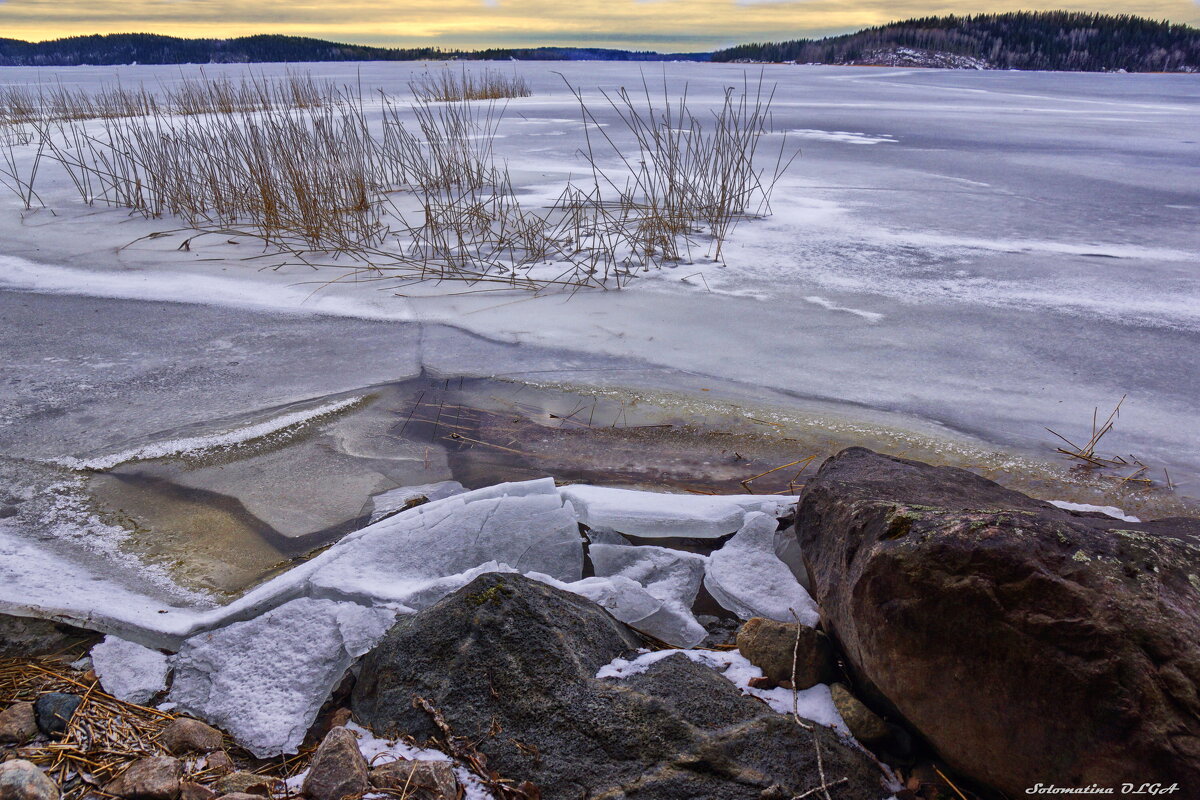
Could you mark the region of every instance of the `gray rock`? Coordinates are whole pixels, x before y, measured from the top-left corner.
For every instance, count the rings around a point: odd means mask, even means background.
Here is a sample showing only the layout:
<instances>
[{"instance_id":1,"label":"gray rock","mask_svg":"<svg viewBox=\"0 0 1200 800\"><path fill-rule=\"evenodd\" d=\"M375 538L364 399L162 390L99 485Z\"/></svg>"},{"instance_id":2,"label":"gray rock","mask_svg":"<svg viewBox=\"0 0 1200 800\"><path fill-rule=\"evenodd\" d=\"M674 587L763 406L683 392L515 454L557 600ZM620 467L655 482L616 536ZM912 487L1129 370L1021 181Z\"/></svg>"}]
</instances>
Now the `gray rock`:
<instances>
[{"instance_id":1,"label":"gray rock","mask_svg":"<svg viewBox=\"0 0 1200 800\"><path fill-rule=\"evenodd\" d=\"M213 782L211 786L220 796L231 794L246 794L262 796L269 796L273 787L279 783L277 779L271 777L243 771L237 771L224 776Z\"/></svg>"},{"instance_id":2,"label":"gray rock","mask_svg":"<svg viewBox=\"0 0 1200 800\"><path fill-rule=\"evenodd\" d=\"M214 800L218 796L214 790L202 784L191 781L181 781L180 788L179 800Z\"/></svg>"},{"instance_id":3,"label":"gray rock","mask_svg":"<svg viewBox=\"0 0 1200 800\"><path fill-rule=\"evenodd\" d=\"M852 447L827 461L807 485L798 505L796 530L826 627L846 655L859 698L891 720L903 720L924 736L951 768L1015 798L1037 782L1061 787L1118 786L1124 782L1178 784L1193 796L1200 790L1200 520L1174 519L1135 523L1059 509L957 468L935 467Z\"/></svg>"},{"instance_id":4,"label":"gray rock","mask_svg":"<svg viewBox=\"0 0 1200 800\"><path fill-rule=\"evenodd\" d=\"M192 753L206 753L222 749L223 745L223 736L220 731L198 720L180 716L167 725L160 734L159 741L168 751L176 755Z\"/></svg>"},{"instance_id":5,"label":"gray rock","mask_svg":"<svg viewBox=\"0 0 1200 800\"><path fill-rule=\"evenodd\" d=\"M224 776L232 773L236 771L236 766L230 756L224 751L219 751L208 754L205 758L205 771L217 776Z\"/></svg>"},{"instance_id":6,"label":"gray rock","mask_svg":"<svg viewBox=\"0 0 1200 800\"><path fill-rule=\"evenodd\" d=\"M756 617L747 621L738 632L736 641L739 652L753 664L761 669L766 677L777 683L791 682L797 690L807 689L819 683L829 683L835 676L832 649L826 636L819 630L793 622L789 623Z\"/></svg>"},{"instance_id":7,"label":"gray rock","mask_svg":"<svg viewBox=\"0 0 1200 800\"><path fill-rule=\"evenodd\" d=\"M41 695L34 702L35 721L38 728L43 734L53 737L61 736L66 730L74 713L82 702L82 697L74 694L54 692Z\"/></svg>"},{"instance_id":8,"label":"gray rock","mask_svg":"<svg viewBox=\"0 0 1200 800\"><path fill-rule=\"evenodd\" d=\"M643 800L676 800L683 797L711 800L758 800L762 791L777 783L793 796L818 785L817 747L827 773L848 779L838 787L840 800L879 800L881 771L864 753L843 744L831 730L815 725L809 731L742 693L722 676L679 655L662 660L643 673L622 680L594 678L599 668L640 644L631 632L590 601L517 575L487 574L425 611L402 619L363 661L353 697L354 716L380 734L431 737L439 731L422 702L442 715L454 734L476 744L490 767L514 782L532 781L546 800L625 795Z\"/></svg>"},{"instance_id":9,"label":"gray rock","mask_svg":"<svg viewBox=\"0 0 1200 800\"><path fill-rule=\"evenodd\" d=\"M167 757L150 757L137 760L105 787L105 792L130 800L176 800L180 794L183 765L178 759Z\"/></svg>"},{"instance_id":10,"label":"gray rock","mask_svg":"<svg viewBox=\"0 0 1200 800\"><path fill-rule=\"evenodd\" d=\"M836 683L831 686L832 699L836 709L842 717L853 736L865 745L875 745L886 741L890 735L890 731L884 720L869 709L860 701L853 694L844 684Z\"/></svg>"},{"instance_id":11,"label":"gray rock","mask_svg":"<svg viewBox=\"0 0 1200 800\"><path fill-rule=\"evenodd\" d=\"M373 768L370 773L370 780L373 787L392 791L412 800L458 800L458 782L450 762L446 761L420 761L398 760Z\"/></svg>"},{"instance_id":12,"label":"gray rock","mask_svg":"<svg viewBox=\"0 0 1200 800\"><path fill-rule=\"evenodd\" d=\"M357 800L371 788L367 762L359 750L356 737L344 727L335 727L323 739L314 756L302 787L302 794L314 800Z\"/></svg>"},{"instance_id":13,"label":"gray rock","mask_svg":"<svg viewBox=\"0 0 1200 800\"><path fill-rule=\"evenodd\" d=\"M86 640L97 635L78 628L44 619L0 614L0 657L30 657L60 652L72 644Z\"/></svg>"},{"instance_id":14,"label":"gray rock","mask_svg":"<svg viewBox=\"0 0 1200 800\"><path fill-rule=\"evenodd\" d=\"M34 708L34 704L29 702L16 702L0 713L0 744L10 744L21 745L27 742L38 734L38 730Z\"/></svg>"},{"instance_id":15,"label":"gray rock","mask_svg":"<svg viewBox=\"0 0 1200 800\"><path fill-rule=\"evenodd\" d=\"M0 800L58 800L60 794L57 785L35 765L25 760L17 759L0 763Z\"/></svg>"}]
</instances>

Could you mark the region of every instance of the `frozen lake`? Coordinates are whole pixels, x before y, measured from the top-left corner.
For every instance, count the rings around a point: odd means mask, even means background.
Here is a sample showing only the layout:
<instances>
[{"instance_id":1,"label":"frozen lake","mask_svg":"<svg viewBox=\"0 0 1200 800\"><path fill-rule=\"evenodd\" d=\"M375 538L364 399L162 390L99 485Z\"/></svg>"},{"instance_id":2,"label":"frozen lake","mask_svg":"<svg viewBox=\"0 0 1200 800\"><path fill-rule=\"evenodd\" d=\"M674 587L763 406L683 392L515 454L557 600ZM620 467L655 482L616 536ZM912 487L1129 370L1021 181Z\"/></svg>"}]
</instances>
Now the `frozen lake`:
<instances>
[{"instance_id":1,"label":"frozen lake","mask_svg":"<svg viewBox=\"0 0 1200 800\"><path fill-rule=\"evenodd\" d=\"M147 221L121 210L82 207L65 184L47 184L45 210L23 213L15 196L0 196L0 347L6 371L0 387L0 453L32 463L115 450L157 434L433 372L663 391L800 413L838 425L906 431L957 449L1002 451L1017 459L1055 459L1049 428L1086 441L1095 406L1104 414L1127 394L1120 419L1099 450L1141 458L1157 481L1166 470L1183 495L1200 496L1200 77L1186 75L1063 74L770 66L764 82L776 87L773 125L803 151L775 192L772 217L739 225L726 247L727 266L704 259L645 274L625 290L544 295L465 291L457 285L407 287L402 297L379 282L323 284L337 276L295 268L270 270L203 239L181 252L181 233L124 246L151 232L178 228L171 220ZM579 110L562 77L585 93L603 123L598 90L641 86L686 88L694 111L719 103L724 87L756 79L759 68L704 64L522 63L502 66L527 76L535 94L509 102L495 145L523 189L535 195L584 171ZM0 84L159 85L199 71L197 67L0 69ZM310 65L316 76L399 92L423 64ZM240 74L244 66L206 66L207 75ZM260 65L254 71L282 75L283 65Z\"/></svg>"}]
</instances>

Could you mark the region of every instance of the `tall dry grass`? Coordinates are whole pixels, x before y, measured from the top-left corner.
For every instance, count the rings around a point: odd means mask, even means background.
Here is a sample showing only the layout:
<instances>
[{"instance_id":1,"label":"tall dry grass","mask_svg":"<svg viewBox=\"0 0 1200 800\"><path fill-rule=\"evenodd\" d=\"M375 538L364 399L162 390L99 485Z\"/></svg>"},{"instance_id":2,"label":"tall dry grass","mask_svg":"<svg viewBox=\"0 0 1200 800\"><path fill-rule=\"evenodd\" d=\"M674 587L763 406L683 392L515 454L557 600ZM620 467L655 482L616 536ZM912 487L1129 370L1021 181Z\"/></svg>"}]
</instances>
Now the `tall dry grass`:
<instances>
[{"instance_id":1,"label":"tall dry grass","mask_svg":"<svg viewBox=\"0 0 1200 800\"><path fill-rule=\"evenodd\" d=\"M42 202L36 187L48 164L63 171L82 202L132 209L150 218L173 217L194 231L255 237L286 263L340 266L356 279L451 280L541 289L552 286L619 287L651 267L695 258L697 249L720 261L727 238L739 221L768 212L772 189L790 162L783 139L765 163L759 151L770 126L771 95L759 83L726 90L722 105L703 120L689 108L687 95L653 94L645 82L638 97L624 90L601 97L620 124L606 129L581 92L570 86L580 105L591 182L567 184L554 202L522 197L493 146L506 111L502 98L446 100L450 92L418 91L407 106L384 93L372 114L358 89L317 84L308 76L290 75L282 81L195 78L177 84L161 95L113 89L84 97L66 88L32 102L25 93L8 96L6 108L23 119L9 129L28 131L28 138L0 142L0 179L30 208ZM450 71L461 94L496 82L495 74L472 77L464 70L461 78Z\"/></svg>"},{"instance_id":2,"label":"tall dry grass","mask_svg":"<svg viewBox=\"0 0 1200 800\"><path fill-rule=\"evenodd\" d=\"M431 71L427 71L409 84L414 97L421 102L449 102L479 100L494 100L529 97L533 91L525 77L514 74L510 76L487 67L481 72L469 72L465 66L457 73L447 66Z\"/></svg>"}]
</instances>

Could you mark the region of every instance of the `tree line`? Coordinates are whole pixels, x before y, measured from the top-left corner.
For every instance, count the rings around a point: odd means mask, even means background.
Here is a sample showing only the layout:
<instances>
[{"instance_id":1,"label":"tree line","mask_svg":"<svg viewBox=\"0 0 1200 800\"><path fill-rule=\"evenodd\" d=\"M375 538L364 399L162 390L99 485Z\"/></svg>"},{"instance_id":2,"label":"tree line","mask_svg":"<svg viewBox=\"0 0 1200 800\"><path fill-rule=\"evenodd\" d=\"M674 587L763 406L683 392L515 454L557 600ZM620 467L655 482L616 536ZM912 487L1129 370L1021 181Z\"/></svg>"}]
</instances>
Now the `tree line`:
<instances>
[{"instance_id":1,"label":"tree line","mask_svg":"<svg viewBox=\"0 0 1200 800\"><path fill-rule=\"evenodd\" d=\"M1113 15L1079 12L1051 11L918 18L886 24L850 34L825 38L742 45L713 53L713 61L791 62L833 64L869 64L899 48L972 57L995 69L1156 72L1200 71L1200 29L1126 14Z\"/></svg>"}]
</instances>

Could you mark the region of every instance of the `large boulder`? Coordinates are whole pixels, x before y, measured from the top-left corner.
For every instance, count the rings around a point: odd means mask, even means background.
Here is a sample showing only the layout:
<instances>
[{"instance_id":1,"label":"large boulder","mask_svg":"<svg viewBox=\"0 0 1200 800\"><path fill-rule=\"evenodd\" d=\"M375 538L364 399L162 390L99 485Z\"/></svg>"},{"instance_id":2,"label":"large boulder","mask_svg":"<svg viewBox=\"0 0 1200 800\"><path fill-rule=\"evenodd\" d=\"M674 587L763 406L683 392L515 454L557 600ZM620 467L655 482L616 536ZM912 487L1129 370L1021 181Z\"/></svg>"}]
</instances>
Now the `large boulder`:
<instances>
[{"instance_id":1,"label":"large boulder","mask_svg":"<svg viewBox=\"0 0 1200 800\"><path fill-rule=\"evenodd\" d=\"M518 575L487 573L430 609L402 619L363 661L352 700L355 717L381 735L412 735L422 739L440 735L430 710L438 711L453 734L479 746L490 769L515 782L532 781L546 800L628 796L648 800L702 797L714 800L759 800L764 794L791 797L820 785L819 757L828 780L847 779L836 787L840 800L877 800L883 795L880 770L865 754L842 743L833 731L814 724L808 730L742 693L719 674L678 654L658 662L642 673L619 679L596 679L598 669L642 644L630 630L588 600Z\"/></svg>"},{"instance_id":2,"label":"large boulder","mask_svg":"<svg viewBox=\"0 0 1200 800\"><path fill-rule=\"evenodd\" d=\"M957 771L1016 797L1037 783L1068 787L1115 787L1125 782L1180 784L1182 796L1200 796L1200 520L1174 519L1132 524L1099 514L1061 510L960 469L936 467L853 447L828 460L806 487L798 506L796 532L827 629L841 646L856 680L856 692L886 714L905 718Z\"/></svg>"}]
</instances>

